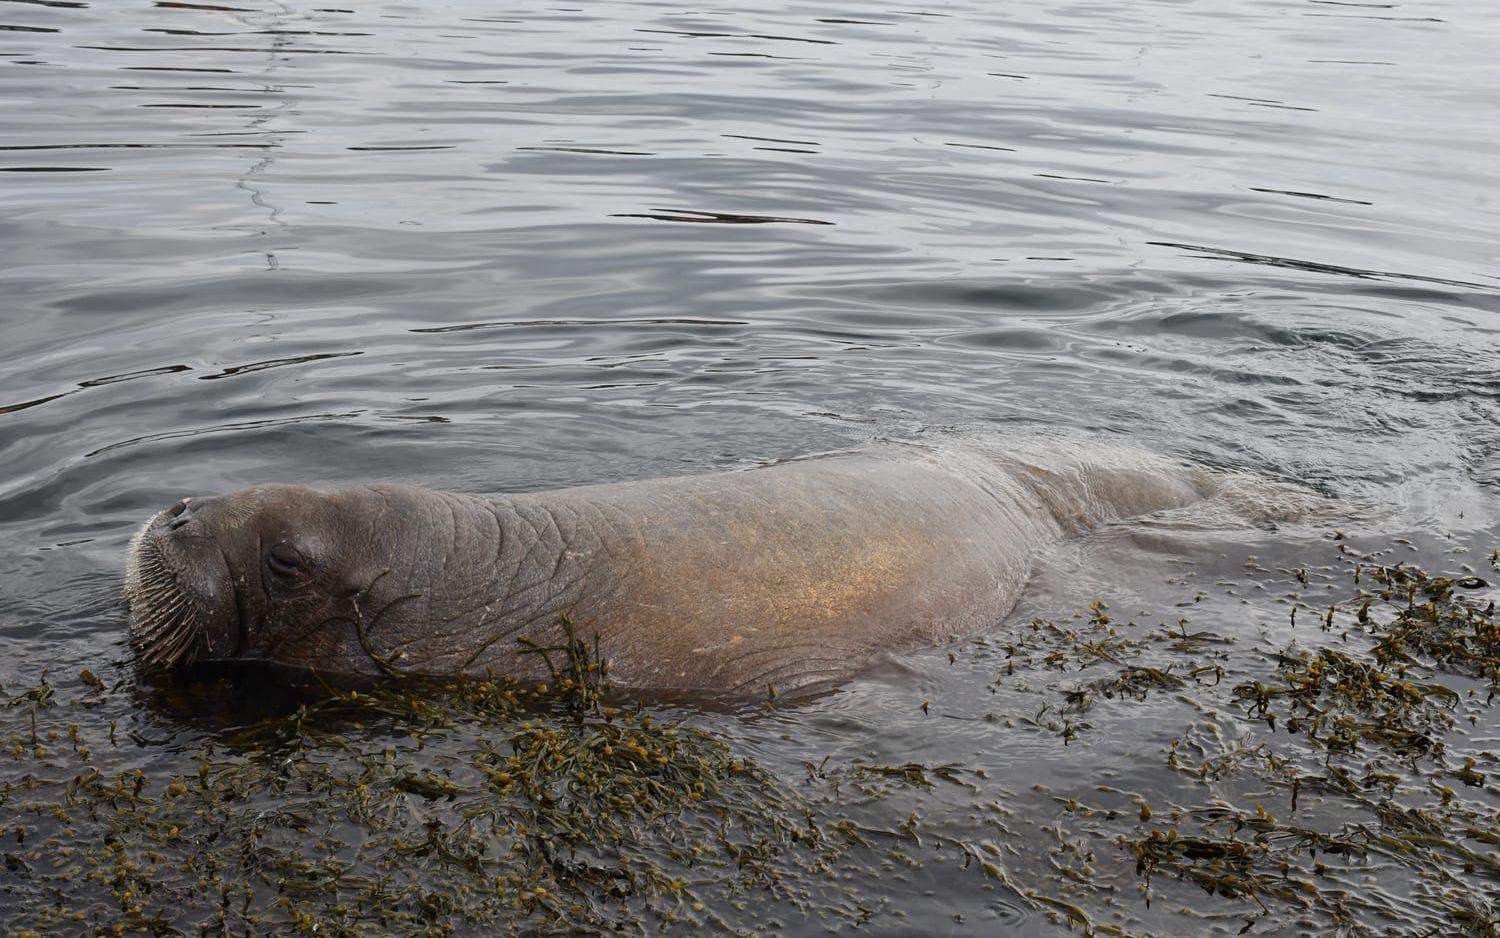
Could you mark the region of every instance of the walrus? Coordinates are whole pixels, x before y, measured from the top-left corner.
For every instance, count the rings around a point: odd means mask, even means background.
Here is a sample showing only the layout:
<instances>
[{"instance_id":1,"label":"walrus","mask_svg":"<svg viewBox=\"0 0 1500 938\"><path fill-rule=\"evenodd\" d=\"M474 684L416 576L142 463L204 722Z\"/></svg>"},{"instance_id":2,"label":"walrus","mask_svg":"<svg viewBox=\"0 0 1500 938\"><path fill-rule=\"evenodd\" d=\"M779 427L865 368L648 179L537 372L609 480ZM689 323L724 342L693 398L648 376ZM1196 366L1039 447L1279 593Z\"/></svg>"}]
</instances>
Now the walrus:
<instances>
[{"instance_id":1,"label":"walrus","mask_svg":"<svg viewBox=\"0 0 1500 938\"><path fill-rule=\"evenodd\" d=\"M946 642L998 624L1018 601L1035 553L1060 539L1120 519L1187 505L1214 492L1215 474L1161 456L1101 443L1036 440L1002 445L882 443L852 451L799 458L752 469L486 497L394 484L334 486L261 485L218 497L186 497L147 522L130 544L125 591L134 650L145 668L166 669L204 661L258 661L343 679L368 680L391 674L546 682L548 665L525 647L559 645L567 633L594 638L616 688L731 696L812 689L851 675L884 651Z\"/></svg>"}]
</instances>

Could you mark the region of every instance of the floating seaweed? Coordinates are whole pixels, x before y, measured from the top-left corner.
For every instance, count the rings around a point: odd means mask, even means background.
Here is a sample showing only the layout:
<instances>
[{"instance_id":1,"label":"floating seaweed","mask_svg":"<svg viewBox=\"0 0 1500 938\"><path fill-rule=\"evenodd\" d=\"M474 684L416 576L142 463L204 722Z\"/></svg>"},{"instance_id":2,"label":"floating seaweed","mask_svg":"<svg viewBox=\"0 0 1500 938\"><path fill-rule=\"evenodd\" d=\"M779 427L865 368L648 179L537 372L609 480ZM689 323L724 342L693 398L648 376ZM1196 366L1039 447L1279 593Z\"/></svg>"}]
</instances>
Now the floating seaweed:
<instances>
[{"instance_id":1,"label":"floating seaweed","mask_svg":"<svg viewBox=\"0 0 1500 938\"><path fill-rule=\"evenodd\" d=\"M1132 876L1148 909L1167 891L1184 908L1212 909L1191 903L1175 884L1199 887L1230 912L1243 908L1245 930L1297 928L1355 935L1387 934L1392 922L1424 922L1428 934L1500 935L1500 800L1494 751L1474 747L1469 730L1492 740L1500 629L1488 582L1470 572L1434 575L1406 562L1386 562L1382 551L1359 553L1340 535L1336 563L1269 569L1250 559L1251 588L1290 608L1266 635L1292 636L1292 644L1241 648L1247 631L1241 623L1205 628L1183 618L1154 626L1111 616L1097 599L1070 620L1035 619L998 648L1004 654L994 685L1035 693L1042 701L1033 713L996 716L1004 724L1076 745L1132 708L1153 700L1153 715L1190 714L1164 756L1183 783L1140 793L1100 785L1094 799L1081 791L1048 794L1062 813L1035 826L1056 843L1043 856L1053 875L1044 879L1019 876L1018 890L1066 897L1089 917L1057 916L1088 934L1111 931L1101 913L1139 922L1146 910L1122 911ZM1181 607L1198 607L1206 594L1198 589ZM1318 592L1335 594L1326 606L1313 605ZM1085 674L1071 685L1049 675Z\"/></svg>"},{"instance_id":2,"label":"floating seaweed","mask_svg":"<svg viewBox=\"0 0 1500 938\"><path fill-rule=\"evenodd\" d=\"M864 920L873 910L825 874L854 841L828 825L810 802L706 731L637 707L607 706L602 659L568 627L564 645L527 650L547 658L553 679L538 689L485 681L441 686L393 683L366 690L330 690L286 713L222 732L195 753L196 773L158 775L151 766L107 772L92 764L86 742L48 727L58 692L47 680L7 701L9 714L27 713L23 731L10 739L13 759L33 766L0 782L0 808L22 820L5 854L7 907L27 911L12 927L46 933L68 928L115 933L288 931L309 934L442 934L475 927L519 933L589 930L651 931L676 924L736 931L753 896L833 919Z\"/></svg>"}]
</instances>

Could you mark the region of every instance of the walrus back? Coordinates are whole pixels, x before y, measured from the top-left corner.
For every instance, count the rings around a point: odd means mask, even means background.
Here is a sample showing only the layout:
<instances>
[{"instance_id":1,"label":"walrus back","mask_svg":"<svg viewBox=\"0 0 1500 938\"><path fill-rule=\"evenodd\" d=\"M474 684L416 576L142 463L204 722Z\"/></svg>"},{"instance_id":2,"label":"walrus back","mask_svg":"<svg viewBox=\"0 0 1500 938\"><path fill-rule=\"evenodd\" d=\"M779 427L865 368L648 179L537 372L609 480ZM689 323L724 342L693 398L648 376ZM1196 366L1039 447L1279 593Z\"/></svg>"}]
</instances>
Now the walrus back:
<instances>
[{"instance_id":1,"label":"walrus back","mask_svg":"<svg viewBox=\"0 0 1500 938\"><path fill-rule=\"evenodd\" d=\"M1120 520L1188 506L1218 494L1221 477L1202 468L1138 448L1096 441L1075 441L1064 438L1013 438L1002 441L971 440L954 448L976 454L984 464L1019 482L1026 492L1038 500L1065 535L1077 535Z\"/></svg>"}]
</instances>

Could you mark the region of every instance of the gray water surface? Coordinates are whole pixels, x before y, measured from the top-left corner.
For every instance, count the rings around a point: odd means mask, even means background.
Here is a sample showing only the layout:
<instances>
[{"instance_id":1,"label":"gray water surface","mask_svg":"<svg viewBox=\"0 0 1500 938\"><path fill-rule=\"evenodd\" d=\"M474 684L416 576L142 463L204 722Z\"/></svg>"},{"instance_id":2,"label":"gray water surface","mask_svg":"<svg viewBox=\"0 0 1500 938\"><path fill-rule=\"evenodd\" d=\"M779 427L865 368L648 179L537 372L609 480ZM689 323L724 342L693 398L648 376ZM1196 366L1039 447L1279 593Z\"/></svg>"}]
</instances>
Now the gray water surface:
<instances>
[{"instance_id":1,"label":"gray water surface","mask_svg":"<svg viewBox=\"0 0 1500 938\"><path fill-rule=\"evenodd\" d=\"M687 9L665 3L339 3L0 0L0 686L24 686L41 670L129 675L119 595L123 550L136 525L177 498L263 482L399 481L472 492L512 491L735 467L883 438L1057 426L1299 483L1359 509L1362 530L1411 540L1426 561L1474 566L1500 539L1500 107L1500 6L1478 0L1173 0L729 5ZM983 766L1008 809L1045 829L1058 808L1031 787L1084 792L1104 773L1120 788L1171 790L1163 756L1181 721L1166 702L1120 712L1070 744L989 723L995 660L953 665L941 651L908 656L826 698L748 722L734 715L699 716L764 764L792 776L825 753ZM1036 616L1072 616L1096 598L1166 623L1196 594L1181 570L1240 591L1193 611L1247 647L1279 640L1284 607L1243 605L1248 556L1271 569L1330 563L1329 523L1121 530L1066 548L1042 564L1026 604L994 637ZM909 916L883 927L982 934L1060 929L1046 909L997 892L951 859L899 880L864 883ZM1148 908L1137 894L1095 917L1151 934L1235 933L1258 908L1180 890ZM204 733L123 702L109 714L185 744ZM979 837L966 801L936 790L924 813ZM1278 911L1254 933L1317 932L1329 924ZM1405 897L1407 921L1449 927L1433 906ZM1027 853L1015 876L1034 887L1056 871Z\"/></svg>"}]
</instances>

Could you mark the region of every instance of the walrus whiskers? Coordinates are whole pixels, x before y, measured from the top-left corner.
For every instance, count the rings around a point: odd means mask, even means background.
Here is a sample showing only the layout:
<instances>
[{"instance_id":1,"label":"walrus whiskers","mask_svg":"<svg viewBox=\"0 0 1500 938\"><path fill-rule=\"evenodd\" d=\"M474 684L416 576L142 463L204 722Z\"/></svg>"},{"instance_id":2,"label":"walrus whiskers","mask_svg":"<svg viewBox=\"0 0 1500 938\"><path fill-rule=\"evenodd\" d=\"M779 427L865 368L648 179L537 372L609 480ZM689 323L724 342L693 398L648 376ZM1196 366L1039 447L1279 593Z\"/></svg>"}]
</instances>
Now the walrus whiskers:
<instances>
[{"instance_id":1,"label":"walrus whiskers","mask_svg":"<svg viewBox=\"0 0 1500 938\"><path fill-rule=\"evenodd\" d=\"M191 663L205 626L206 612L190 593L181 588L166 561L160 543L152 533L150 521L133 538L124 592L125 601L132 617L131 643L141 665L150 670L162 670Z\"/></svg>"}]
</instances>

